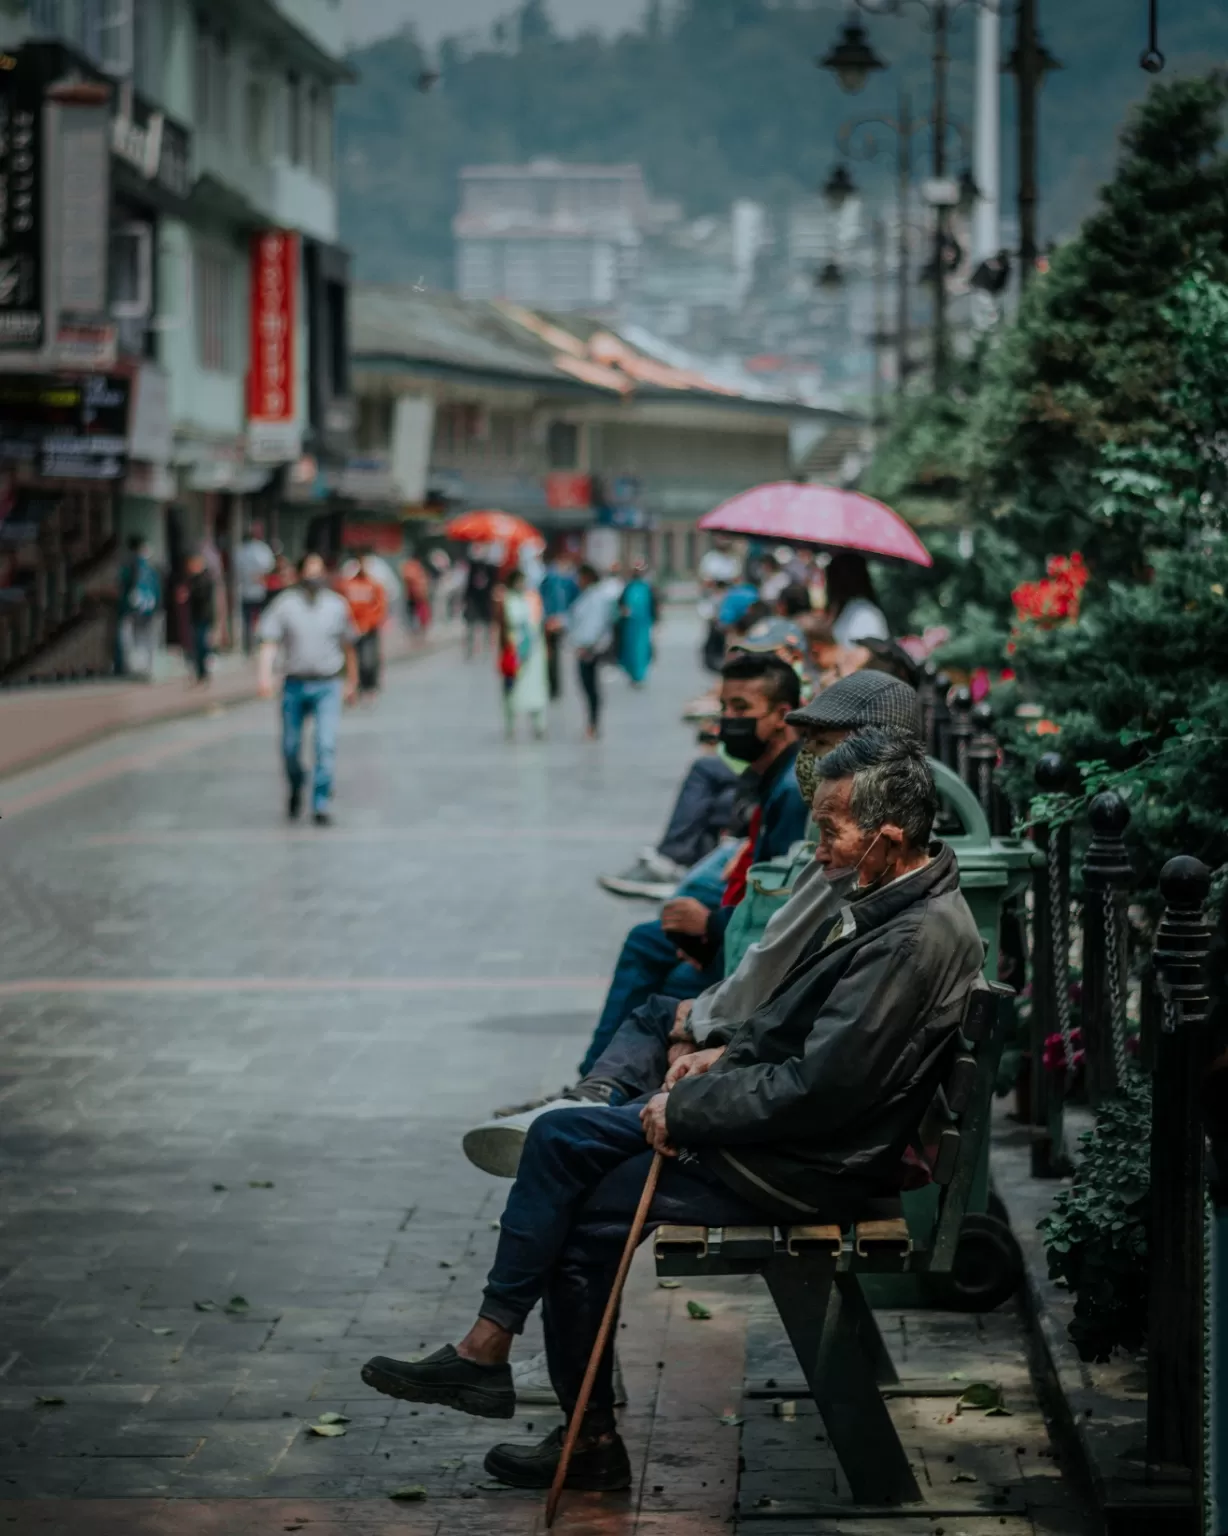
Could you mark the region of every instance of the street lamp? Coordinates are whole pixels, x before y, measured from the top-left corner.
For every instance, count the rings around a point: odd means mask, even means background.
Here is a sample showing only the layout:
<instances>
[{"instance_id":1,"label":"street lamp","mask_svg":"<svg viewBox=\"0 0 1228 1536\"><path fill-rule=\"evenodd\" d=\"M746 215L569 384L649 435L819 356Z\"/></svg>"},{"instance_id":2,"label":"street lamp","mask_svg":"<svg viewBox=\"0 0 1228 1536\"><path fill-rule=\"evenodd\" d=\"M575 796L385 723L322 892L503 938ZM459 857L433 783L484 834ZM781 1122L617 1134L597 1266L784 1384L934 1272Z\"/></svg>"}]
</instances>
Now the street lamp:
<instances>
[{"instance_id":1,"label":"street lamp","mask_svg":"<svg viewBox=\"0 0 1228 1536\"><path fill-rule=\"evenodd\" d=\"M825 56L815 61L818 66L835 74L842 90L849 94L858 94L865 86L871 73L885 68L883 61L875 54L864 28L857 21L850 19L846 24L838 41Z\"/></svg>"},{"instance_id":2,"label":"street lamp","mask_svg":"<svg viewBox=\"0 0 1228 1536\"><path fill-rule=\"evenodd\" d=\"M839 212L856 194L857 188L845 164L837 164L828 177L822 189L822 194L829 208L834 212Z\"/></svg>"},{"instance_id":3,"label":"street lamp","mask_svg":"<svg viewBox=\"0 0 1228 1536\"><path fill-rule=\"evenodd\" d=\"M1036 229L1037 179L1037 107L1039 92L1046 73L1062 67L1040 40L1036 20L1036 0L1018 0L1015 45L1005 65L1005 70L1015 76L1018 92L1018 163L1019 279L1021 291L1035 271L1038 257Z\"/></svg>"}]
</instances>

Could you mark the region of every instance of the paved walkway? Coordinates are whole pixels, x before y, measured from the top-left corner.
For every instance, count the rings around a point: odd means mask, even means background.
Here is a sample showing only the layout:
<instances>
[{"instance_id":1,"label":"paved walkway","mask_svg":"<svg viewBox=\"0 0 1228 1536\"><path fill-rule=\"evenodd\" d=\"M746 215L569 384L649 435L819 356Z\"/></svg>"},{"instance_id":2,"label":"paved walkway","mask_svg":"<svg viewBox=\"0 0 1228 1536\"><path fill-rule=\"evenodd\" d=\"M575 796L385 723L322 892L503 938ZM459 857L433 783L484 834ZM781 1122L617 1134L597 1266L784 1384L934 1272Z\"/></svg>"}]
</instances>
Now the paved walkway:
<instances>
[{"instance_id":1,"label":"paved walkway","mask_svg":"<svg viewBox=\"0 0 1228 1536\"><path fill-rule=\"evenodd\" d=\"M571 1077L625 928L645 912L601 893L594 878L655 836L690 745L677 706L699 686L691 622L675 618L664 630L659 675L639 694L612 675L608 739L585 744L573 685L546 744L503 744L493 664L443 653L391 672L385 697L344 721L335 826L285 826L271 705L254 703L114 737L0 786L0 1531L127 1536L246 1536L286 1530L414 1535L536 1531L542 1499L487 1486L480 1460L500 1426L384 1400L361 1387L357 1368L371 1352L414 1353L456 1336L473 1311L505 1189L464 1162L458 1136L493 1105L554 1088ZM715 1536L729 1529L739 1471L739 1409L750 1285L660 1290L644 1262L636 1265L620 1344L638 1486L631 1498L571 1498L563 1531ZM1014 1369L1019 1432L1045 1439L1023 1369ZM979 1323L946 1340L948 1370L966 1369ZM344 1437L314 1438L305 1427L328 1410L350 1418ZM511 1433L540 1435L552 1416L528 1410ZM992 1324L1020 1362L1018 1327L1006 1314ZM404 1505L387 1496L408 1483L425 1487L423 1501ZM685 1299L706 1299L712 1320L691 1321ZM1037 1517L1011 1530L1078 1531ZM997 1518L946 1529L1001 1530Z\"/></svg>"}]
</instances>

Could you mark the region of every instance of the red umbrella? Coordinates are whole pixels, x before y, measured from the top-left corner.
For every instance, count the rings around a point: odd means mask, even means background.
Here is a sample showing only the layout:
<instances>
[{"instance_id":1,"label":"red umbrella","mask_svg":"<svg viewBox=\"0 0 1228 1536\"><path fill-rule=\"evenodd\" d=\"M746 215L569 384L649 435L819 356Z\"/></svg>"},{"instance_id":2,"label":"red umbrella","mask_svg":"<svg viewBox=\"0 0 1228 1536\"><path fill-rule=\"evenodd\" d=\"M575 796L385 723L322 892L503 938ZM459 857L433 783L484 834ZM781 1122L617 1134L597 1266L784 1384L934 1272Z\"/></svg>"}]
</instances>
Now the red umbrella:
<instances>
[{"instance_id":1,"label":"red umbrella","mask_svg":"<svg viewBox=\"0 0 1228 1536\"><path fill-rule=\"evenodd\" d=\"M904 561L928 567L933 563L930 555L911 527L889 507L860 493L821 485L788 481L764 484L731 498L700 519L699 526L704 529L799 544L860 551L869 556Z\"/></svg>"},{"instance_id":2,"label":"red umbrella","mask_svg":"<svg viewBox=\"0 0 1228 1536\"><path fill-rule=\"evenodd\" d=\"M529 542L543 542L538 530L522 518L499 510L474 510L451 517L445 525L446 536L454 540L471 543L501 542L510 550Z\"/></svg>"}]
</instances>

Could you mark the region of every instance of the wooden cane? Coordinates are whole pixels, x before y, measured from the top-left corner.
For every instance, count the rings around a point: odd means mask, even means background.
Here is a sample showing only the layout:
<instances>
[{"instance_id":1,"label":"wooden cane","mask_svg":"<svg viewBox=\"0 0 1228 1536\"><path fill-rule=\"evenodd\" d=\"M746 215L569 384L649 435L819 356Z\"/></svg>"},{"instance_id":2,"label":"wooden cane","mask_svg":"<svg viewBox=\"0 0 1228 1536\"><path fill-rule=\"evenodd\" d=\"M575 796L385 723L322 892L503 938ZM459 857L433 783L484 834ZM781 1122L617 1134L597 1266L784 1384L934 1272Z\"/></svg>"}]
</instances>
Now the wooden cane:
<instances>
[{"instance_id":1,"label":"wooden cane","mask_svg":"<svg viewBox=\"0 0 1228 1536\"><path fill-rule=\"evenodd\" d=\"M575 1406L571 1416L561 1455L546 1504L545 1523L547 1530L552 1526L582 1423L587 1409L599 1363L609 1338L623 1288L651 1206L662 1166L663 1154L658 1151L654 1155L635 1214Z\"/></svg>"}]
</instances>

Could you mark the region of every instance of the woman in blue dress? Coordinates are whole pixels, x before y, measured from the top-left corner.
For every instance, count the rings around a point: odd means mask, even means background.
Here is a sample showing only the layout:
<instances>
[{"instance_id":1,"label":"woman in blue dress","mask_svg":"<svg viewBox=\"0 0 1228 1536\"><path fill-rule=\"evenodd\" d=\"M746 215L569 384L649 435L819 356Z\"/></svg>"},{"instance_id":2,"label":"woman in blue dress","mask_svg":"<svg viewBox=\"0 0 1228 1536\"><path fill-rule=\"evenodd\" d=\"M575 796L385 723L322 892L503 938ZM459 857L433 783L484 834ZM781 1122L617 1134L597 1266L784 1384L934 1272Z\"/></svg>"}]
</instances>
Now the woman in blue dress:
<instances>
[{"instance_id":1,"label":"woman in blue dress","mask_svg":"<svg viewBox=\"0 0 1228 1536\"><path fill-rule=\"evenodd\" d=\"M641 686L646 678L653 656L652 631L657 615L656 595L647 579L647 563L641 560L635 563L631 577L624 588L620 602L619 661L634 686Z\"/></svg>"}]
</instances>

